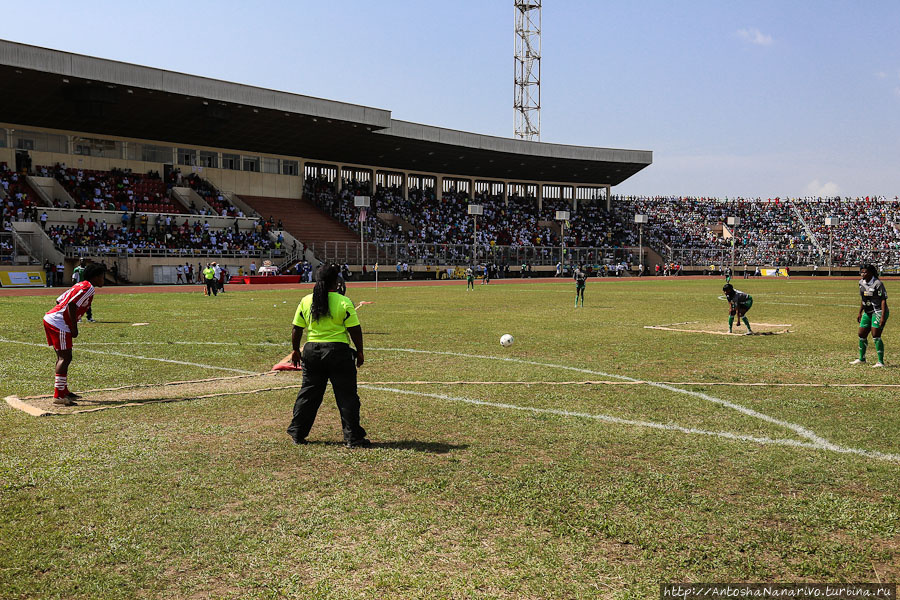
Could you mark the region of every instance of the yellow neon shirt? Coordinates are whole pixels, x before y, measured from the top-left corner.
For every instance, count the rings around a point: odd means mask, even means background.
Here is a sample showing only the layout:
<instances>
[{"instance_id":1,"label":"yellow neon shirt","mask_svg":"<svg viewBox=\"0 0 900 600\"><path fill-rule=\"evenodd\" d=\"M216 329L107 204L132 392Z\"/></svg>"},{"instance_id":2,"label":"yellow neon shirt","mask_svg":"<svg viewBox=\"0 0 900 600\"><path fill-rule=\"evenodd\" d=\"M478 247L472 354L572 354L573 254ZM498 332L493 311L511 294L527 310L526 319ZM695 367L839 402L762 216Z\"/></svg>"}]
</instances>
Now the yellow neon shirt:
<instances>
[{"instance_id":1,"label":"yellow neon shirt","mask_svg":"<svg viewBox=\"0 0 900 600\"><path fill-rule=\"evenodd\" d=\"M211 267L209 267L203 270L203 274L205 279L214 279L215 270Z\"/></svg>"},{"instance_id":2,"label":"yellow neon shirt","mask_svg":"<svg viewBox=\"0 0 900 600\"><path fill-rule=\"evenodd\" d=\"M313 295L309 294L302 299L297 308L293 322L294 326L308 329L307 336L308 342L338 342L350 344L350 339L346 328L360 325L354 305L349 298L335 292L329 292L328 296L330 316L311 322L311 308Z\"/></svg>"}]
</instances>

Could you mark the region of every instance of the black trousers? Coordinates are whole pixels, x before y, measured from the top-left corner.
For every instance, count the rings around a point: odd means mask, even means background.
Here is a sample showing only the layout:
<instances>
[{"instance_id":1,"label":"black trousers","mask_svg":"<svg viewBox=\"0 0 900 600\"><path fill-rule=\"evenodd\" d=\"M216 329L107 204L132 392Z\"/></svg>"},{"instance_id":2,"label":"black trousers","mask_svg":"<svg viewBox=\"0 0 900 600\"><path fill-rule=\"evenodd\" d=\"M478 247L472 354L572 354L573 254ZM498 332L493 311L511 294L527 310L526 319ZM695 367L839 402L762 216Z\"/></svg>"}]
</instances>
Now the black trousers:
<instances>
[{"instance_id":1,"label":"black trousers","mask_svg":"<svg viewBox=\"0 0 900 600\"><path fill-rule=\"evenodd\" d=\"M302 386L298 393L294 407L292 420L287 430L288 434L298 443L304 441L311 429L322 401L328 381L331 382L341 419L344 441L350 443L355 443L365 438L366 432L360 425L360 402L357 390L357 376L355 352L347 343L335 343L307 342L303 348L301 359L303 373Z\"/></svg>"},{"instance_id":2,"label":"black trousers","mask_svg":"<svg viewBox=\"0 0 900 600\"><path fill-rule=\"evenodd\" d=\"M205 279L206 285L207 295L217 295L218 291L217 290L217 282L213 279Z\"/></svg>"}]
</instances>

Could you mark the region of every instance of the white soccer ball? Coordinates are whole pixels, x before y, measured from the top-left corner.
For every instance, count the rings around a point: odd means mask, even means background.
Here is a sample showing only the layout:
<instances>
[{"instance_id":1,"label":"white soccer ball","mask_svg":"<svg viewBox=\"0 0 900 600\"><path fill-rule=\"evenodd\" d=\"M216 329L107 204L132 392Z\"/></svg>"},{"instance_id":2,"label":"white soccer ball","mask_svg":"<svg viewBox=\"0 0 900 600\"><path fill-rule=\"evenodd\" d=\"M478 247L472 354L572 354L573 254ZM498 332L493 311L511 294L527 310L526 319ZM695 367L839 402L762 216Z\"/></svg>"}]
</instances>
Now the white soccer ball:
<instances>
[{"instance_id":1,"label":"white soccer ball","mask_svg":"<svg viewBox=\"0 0 900 600\"><path fill-rule=\"evenodd\" d=\"M513 344L514 340L513 336L509 334L505 334L501 336L500 341L501 346L505 347L509 347Z\"/></svg>"}]
</instances>

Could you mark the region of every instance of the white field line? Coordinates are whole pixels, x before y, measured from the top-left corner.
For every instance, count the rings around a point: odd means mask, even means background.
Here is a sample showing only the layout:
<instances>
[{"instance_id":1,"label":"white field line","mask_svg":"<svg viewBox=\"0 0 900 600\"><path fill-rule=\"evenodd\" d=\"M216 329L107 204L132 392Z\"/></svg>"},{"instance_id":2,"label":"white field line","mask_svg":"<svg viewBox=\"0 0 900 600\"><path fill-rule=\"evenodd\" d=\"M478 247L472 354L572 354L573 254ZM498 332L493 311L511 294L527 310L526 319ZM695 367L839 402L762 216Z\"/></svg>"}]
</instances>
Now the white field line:
<instances>
[{"instance_id":1,"label":"white field line","mask_svg":"<svg viewBox=\"0 0 900 600\"><path fill-rule=\"evenodd\" d=\"M79 351L96 354L116 356L135 359L152 361L204 368L244 374L255 375L257 372L226 367L161 358L143 356L110 351L94 350L87 348L79 347ZM10 343L22 345L47 348L47 344L36 343L11 340L4 338L0 338L0 342Z\"/></svg>"},{"instance_id":2,"label":"white field line","mask_svg":"<svg viewBox=\"0 0 900 600\"><path fill-rule=\"evenodd\" d=\"M370 350L451 356L524 364L543 367L560 369L633 382L642 382L647 385L665 390L698 398L730 408L745 415L789 429L811 441L805 443L788 440L763 442L766 438L756 438L723 432L708 432L678 426L647 422L644 426L658 428L671 428L676 431L714 435L745 441L757 441L761 443L773 443L827 450L840 453L848 453L886 460L900 462L900 455L845 447L828 441L802 426L778 419L732 402L714 397L704 393L678 388L667 384L637 379L622 375L612 374L594 370L515 358L442 351L431 351L405 348L369 347ZM225 367L105 351L81 349L86 352L206 368L254 375L255 372ZM473 400L469 403L474 403L518 410L551 412L556 414L597 418L603 417L611 422L623 423L627 421L602 415L596 416L551 409L538 409ZM0 338L0 342L4 342L39 347L47 347L42 344ZM368 386L374 389L394 389L380 387ZM422 394L419 392L399 392L397 393ZM441 398L441 395L427 394L432 397ZM636 425L645 422L635 421L631 423Z\"/></svg>"},{"instance_id":3,"label":"white field line","mask_svg":"<svg viewBox=\"0 0 900 600\"><path fill-rule=\"evenodd\" d=\"M709 436L767 445L778 445L819 450L830 450L841 453L854 454L883 460L900 462L900 455L888 454L875 451L869 451L832 445L824 446L820 443L781 438L774 438L751 436L719 431L713 431L684 427L677 425L627 419L601 414L582 413L557 409L549 409L491 402L462 397L405 390L395 388L370 385L361 385L358 387L371 390L386 391L398 394L418 396L482 406L542 414L550 414L567 417L591 419L609 423L691 434Z\"/></svg>"},{"instance_id":4,"label":"white field line","mask_svg":"<svg viewBox=\"0 0 900 600\"><path fill-rule=\"evenodd\" d=\"M900 461L900 455L886 454L874 451L870 451L847 448L833 443L819 436L812 431L802 426L773 417L741 405L700 392L675 387L666 384L632 378L623 375L611 374L594 370L515 358L468 354L464 353L441 351L433 351L399 348L380 348L369 348L373 350L453 356L515 363L550 368L555 368L627 381L644 381L647 385L680 394L691 396L724 406L743 414L790 430L807 439L817 448L829 450L836 452L852 453Z\"/></svg>"}]
</instances>

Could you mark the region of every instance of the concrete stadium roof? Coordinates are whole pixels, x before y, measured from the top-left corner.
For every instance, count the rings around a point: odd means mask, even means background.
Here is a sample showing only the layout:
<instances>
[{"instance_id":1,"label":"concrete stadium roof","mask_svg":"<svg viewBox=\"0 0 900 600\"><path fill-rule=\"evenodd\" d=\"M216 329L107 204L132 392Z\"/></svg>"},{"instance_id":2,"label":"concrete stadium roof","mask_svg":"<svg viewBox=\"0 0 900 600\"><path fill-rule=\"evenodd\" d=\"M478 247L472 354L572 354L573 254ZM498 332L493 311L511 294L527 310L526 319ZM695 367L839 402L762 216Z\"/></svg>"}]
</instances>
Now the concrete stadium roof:
<instances>
[{"instance_id":1,"label":"concrete stadium roof","mask_svg":"<svg viewBox=\"0 0 900 600\"><path fill-rule=\"evenodd\" d=\"M533 142L464 132L391 119L391 111L256 87L0 40L0 88L13 92L0 94L0 122L149 140L189 146L195 145L298 157L313 161L367 165L387 169L514 180L616 185L652 163L651 151L611 149Z\"/></svg>"}]
</instances>

